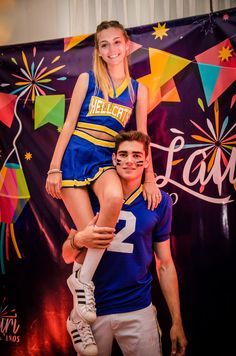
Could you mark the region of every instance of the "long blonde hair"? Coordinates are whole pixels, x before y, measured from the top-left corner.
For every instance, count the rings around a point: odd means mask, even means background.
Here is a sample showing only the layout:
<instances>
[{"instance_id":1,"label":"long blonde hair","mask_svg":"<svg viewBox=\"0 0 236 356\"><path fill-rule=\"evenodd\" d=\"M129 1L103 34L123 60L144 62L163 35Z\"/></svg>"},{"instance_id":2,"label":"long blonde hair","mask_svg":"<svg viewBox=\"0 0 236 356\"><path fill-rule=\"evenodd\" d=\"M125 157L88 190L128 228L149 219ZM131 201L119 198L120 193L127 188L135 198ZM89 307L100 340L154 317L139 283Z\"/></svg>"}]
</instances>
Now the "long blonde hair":
<instances>
[{"instance_id":1,"label":"long blonde hair","mask_svg":"<svg viewBox=\"0 0 236 356\"><path fill-rule=\"evenodd\" d=\"M124 36L126 43L129 39L128 35L122 24L117 21L102 21L97 27L95 35L95 46L93 58L93 68L96 84L96 88L101 90L103 94L105 100L109 101L108 100L109 95L108 94L110 89L112 89L112 84L111 79L109 75L106 62L102 58L99 54L99 50L98 35L101 31L110 28L116 28L121 30ZM124 59L124 66L125 76L128 83L128 87L129 93L132 103L133 103L135 99L134 96L134 92L129 71L128 60L127 55Z\"/></svg>"}]
</instances>

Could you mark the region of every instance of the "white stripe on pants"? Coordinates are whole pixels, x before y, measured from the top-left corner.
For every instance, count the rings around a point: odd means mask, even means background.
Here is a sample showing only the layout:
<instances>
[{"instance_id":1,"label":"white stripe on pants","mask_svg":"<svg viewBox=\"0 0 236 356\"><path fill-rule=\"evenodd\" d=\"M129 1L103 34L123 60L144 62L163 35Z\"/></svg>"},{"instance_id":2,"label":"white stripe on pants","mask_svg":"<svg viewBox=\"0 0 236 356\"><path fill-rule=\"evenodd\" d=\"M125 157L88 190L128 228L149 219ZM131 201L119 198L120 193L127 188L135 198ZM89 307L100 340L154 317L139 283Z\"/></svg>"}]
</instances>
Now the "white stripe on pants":
<instances>
[{"instance_id":1,"label":"white stripe on pants","mask_svg":"<svg viewBox=\"0 0 236 356\"><path fill-rule=\"evenodd\" d=\"M92 325L93 332L99 351L98 356L110 356L111 354L113 339L116 339L122 351L123 355L128 356L162 356L160 337L160 329L157 320L155 307L151 304L146 308L131 312L106 315L97 317L97 320Z\"/></svg>"}]
</instances>

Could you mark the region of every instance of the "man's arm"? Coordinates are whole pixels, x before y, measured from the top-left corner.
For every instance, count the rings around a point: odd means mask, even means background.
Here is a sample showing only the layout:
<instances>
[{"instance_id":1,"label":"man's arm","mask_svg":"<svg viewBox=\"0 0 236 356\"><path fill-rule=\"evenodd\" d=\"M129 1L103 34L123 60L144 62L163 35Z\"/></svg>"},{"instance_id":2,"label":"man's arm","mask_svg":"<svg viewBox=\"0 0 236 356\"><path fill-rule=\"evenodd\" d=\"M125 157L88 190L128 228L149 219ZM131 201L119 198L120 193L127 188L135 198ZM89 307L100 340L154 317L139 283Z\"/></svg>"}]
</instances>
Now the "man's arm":
<instances>
[{"instance_id":1,"label":"man's arm","mask_svg":"<svg viewBox=\"0 0 236 356\"><path fill-rule=\"evenodd\" d=\"M62 249L62 256L66 264L67 263L71 263L75 261L75 260L79 263L83 263L87 248L96 248L105 249L109 246L115 235L115 229L110 227L98 227L95 225L98 218L98 213L84 229L78 232L78 231L72 228L68 237L64 243Z\"/></svg>"},{"instance_id":2,"label":"man's arm","mask_svg":"<svg viewBox=\"0 0 236 356\"><path fill-rule=\"evenodd\" d=\"M174 263L171 254L170 245L170 241L166 239L166 241L158 243L154 243L154 248L156 259L157 272L161 288L169 309L171 315L172 321L172 326L170 332L171 341L172 345L172 355L176 355L181 356L185 355L185 351L187 342L183 328L180 309L179 294L178 282L177 275Z\"/></svg>"}]
</instances>

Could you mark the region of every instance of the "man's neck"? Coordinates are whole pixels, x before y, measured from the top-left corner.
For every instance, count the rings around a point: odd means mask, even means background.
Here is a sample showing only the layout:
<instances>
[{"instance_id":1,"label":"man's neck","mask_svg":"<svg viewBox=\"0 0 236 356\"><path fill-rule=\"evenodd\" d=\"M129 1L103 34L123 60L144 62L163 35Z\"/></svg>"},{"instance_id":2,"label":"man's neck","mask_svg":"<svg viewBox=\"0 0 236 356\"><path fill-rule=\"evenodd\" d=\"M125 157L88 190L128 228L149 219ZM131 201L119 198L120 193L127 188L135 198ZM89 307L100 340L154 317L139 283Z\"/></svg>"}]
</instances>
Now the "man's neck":
<instances>
[{"instance_id":1,"label":"man's neck","mask_svg":"<svg viewBox=\"0 0 236 356\"><path fill-rule=\"evenodd\" d=\"M121 178L121 180L123 192L124 199L127 199L132 193L138 189L141 184L141 179L140 179L133 181L128 181Z\"/></svg>"}]
</instances>

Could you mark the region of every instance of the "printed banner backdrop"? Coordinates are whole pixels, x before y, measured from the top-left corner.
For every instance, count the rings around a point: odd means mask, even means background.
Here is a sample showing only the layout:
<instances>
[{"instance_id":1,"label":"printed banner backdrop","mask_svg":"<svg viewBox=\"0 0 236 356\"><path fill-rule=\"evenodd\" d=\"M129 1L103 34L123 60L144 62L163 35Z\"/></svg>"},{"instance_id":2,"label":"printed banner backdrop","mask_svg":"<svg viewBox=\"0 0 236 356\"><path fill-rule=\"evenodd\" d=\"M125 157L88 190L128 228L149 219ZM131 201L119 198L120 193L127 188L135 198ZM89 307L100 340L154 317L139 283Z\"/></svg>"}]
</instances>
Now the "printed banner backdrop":
<instances>
[{"instance_id":1,"label":"printed banner backdrop","mask_svg":"<svg viewBox=\"0 0 236 356\"><path fill-rule=\"evenodd\" d=\"M172 251L178 273L183 321L189 343L187 356L231 356L235 354L234 335L235 296L233 292L235 281L235 247L236 221L235 217L236 181L235 169L236 159L236 8L217 13L128 29L131 42L129 59L132 76L149 88L148 130L151 137L154 164L158 185L172 196L174 204L173 211ZM71 271L71 265L66 265L61 256L61 248L70 228L71 221L61 201L54 200L45 193L45 178L57 139L63 124L77 76L82 72L91 69L94 36L89 35L4 47L0 48L0 210L0 268L1 280L0 303L0 345L1 355L67 356L75 354L66 330L66 320L73 301L65 282ZM155 276L153 290L153 299L157 307L159 319L163 332L164 355L169 355L170 345L169 337L170 317ZM134 120L130 119L129 128L134 128ZM114 354L118 355L118 348L114 345Z\"/></svg>"}]
</instances>

